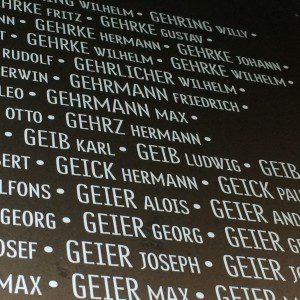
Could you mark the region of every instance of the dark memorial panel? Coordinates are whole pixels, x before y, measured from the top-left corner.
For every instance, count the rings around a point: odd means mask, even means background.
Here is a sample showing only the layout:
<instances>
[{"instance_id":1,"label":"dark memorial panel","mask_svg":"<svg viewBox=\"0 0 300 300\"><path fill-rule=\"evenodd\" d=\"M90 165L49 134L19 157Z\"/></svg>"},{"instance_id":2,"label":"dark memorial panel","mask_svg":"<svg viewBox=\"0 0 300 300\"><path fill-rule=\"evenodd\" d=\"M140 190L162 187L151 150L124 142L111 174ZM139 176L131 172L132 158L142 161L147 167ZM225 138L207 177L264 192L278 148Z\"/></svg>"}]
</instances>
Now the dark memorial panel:
<instances>
[{"instance_id":1,"label":"dark memorial panel","mask_svg":"<svg viewBox=\"0 0 300 300\"><path fill-rule=\"evenodd\" d=\"M300 1L235 1L197 0L181 1L133 0L129 1L45 0L0 0L0 151L0 299L184 300L189 299L246 300L300 300L300 227L299 61Z\"/></svg>"}]
</instances>

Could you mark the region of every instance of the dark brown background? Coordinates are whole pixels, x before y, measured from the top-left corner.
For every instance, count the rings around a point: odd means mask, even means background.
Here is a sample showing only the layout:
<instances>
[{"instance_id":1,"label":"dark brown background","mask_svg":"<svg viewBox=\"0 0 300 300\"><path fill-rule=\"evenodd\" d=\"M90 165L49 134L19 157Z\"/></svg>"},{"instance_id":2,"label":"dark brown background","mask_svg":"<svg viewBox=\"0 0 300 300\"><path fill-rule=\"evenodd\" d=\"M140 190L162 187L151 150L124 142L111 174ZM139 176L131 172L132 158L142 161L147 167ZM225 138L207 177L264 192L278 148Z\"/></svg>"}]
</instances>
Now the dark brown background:
<instances>
[{"instance_id":1,"label":"dark brown background","mask_svg":"<svg viewBox=\"0 0 300 300\"><path fill-rule=\"evenodd\" d=\"M159 128L172 128L184 131L199 132L213 141L200 148L157 141L152 143L174 146L181 151L239 159L240 163L249 162L253 167L239 174L209 169L201 169L139 161L135 151L135 143L141 140L129 136L118 138L113 135L66 129L63 113L73 110L47 104L45 92L49 86L0 78L2 83L37 91L37 98L28 97L21 103L13 103L8 100L1 101L2 133L10 129L14 134L14 138L8 140L3 136L0 147L2 152L30 155L35 159L42 159L47 163L43 168L32 165L30 171L24 172L1 169L1 178L6 178L48 183L52 185L53 197L48 201L0 196L1 207L5 207L56 212L59 227L54 231L0 226L1 238L6 238L39 241L40 250L33 261L11 260L1 257L1 279L10 273L43 275L43 299L72 299L71 273L111 274L136 277L143 284L188 287L193 295L199 290L204 292L207 299L215 299L214 286L218 284L270 288L279 296L300 297L299 284L254 280L233 279L227 275L221 258L225 254L277 258L286 271L288 265L299 265L299 255L288 253L283 254L260 251L248 251L230 248L226 241L223 230L225 226L245 227L273 230L279 233L282 239L289 237L299 238L299 228L223 221L215 219L208 204L211 198L242 201L262 204L269 217L272 209L299 212L299 204L278 200L267 200L223 195L217 186L217 177L221 175L261 180L269 180L259 172L257 160L261 159L291 162L299 166L299 55L300 51L299 36L299 6L297 1L157 1L128 1L106 1L106 3L143 12L142 20L151 22L147 12L152 10L207 20L214 24L247 30L258 34L257 38L247 40L210 33L202 33L213 39L212 48L230 50L233 54L275 61L289 65L291 69L281 72L285 80L293 80L296 84L285 88L238 82L246 89L246 93L235 97L223 97L249 106L249 110L238 113L228 113L206 109L196 109L178 105L172 108L198 114L199 120L186 126L164 122L156 123ZM183 198L192 204L199 202L203 208L199 211L193 210L190 216L180 216L122 209L118 210L104 208L100 211L128 215L142 216L145 224L178 224L191 227L199 226L204 234L212 230L217 234L215 239L205 239L203 246L172 242L162 242L132 238L110 237L97 238L84 232L82 224L82 211L99 211L98 207L87 207L77 202L75 186L78 182L132 188L140 201L146 195ZM68 133L70 137L82 137L111 142L115 147L126 146L129 151L119 154L113 161L120 167L137 168L186 174L197 176L199 182L205 177L210 183L209 187L201 187L198 192L131 184L100 182L57 175L55 168L55 156L60 155L79 157L80 153L33 148L26 146L23 141L23 131L25 127L56 130ZM203 266L201 275L194 275L122 269L100 268L94 266L72 265L67 262L64 243L69 239L106 241L128 245L132 249L133 257L137 257L137 250L188 255L197 255L204 264L205 259L213 261L214 267L208 270ZM51 88L72 90L68 85L68 73L77 73L72 66L72 55L51 49L35 48L34 51L48 53L66 60L66 68L57 63L49 67L33 67L61 77L60 82L51 83ZM55 115L56 121L45 121L41 126L5 120L5 108L9 106L28 108ZM18 17L27 19L27 26L7 27L6 31L20 35L19 41L7 40L1 46L21 49L34 49L25 45L26 33L34 30L33 16L16 13ZM172 70L168 58L171 54L177 57L175 41L168 41L172 49L158 53L152 52L154 56L164 58L163 69ZM300 188L296 180L270 179L272 186ZM153 120L126 117L126 124L153 125ZM42 245L53 245L55 254L43 254ZM59 288L52 290L46 285L50 279L58 280ZM96 31L100 29L97 25L97 12L81 12L93 17ZM10 296L1 292L0 299L23 299L23 296ZM59 221L64 216L71 216L72 222L69 226ZM65 195L56 195L55 187L64 187ZM29 64L13 62L13 66L31 68ZM98 155L85 155L85 158L97 159ZM188 93L178 86L173 91ZM158 24L157 28L177 28ZM116 45L115 49L130 49ZM154 107L156 103L148 101L150 107ZM105 44L109 49L115 45ZM8 16L15 13L7 11ZM98 114L87 111L83 113ZM166 107L171 107L171 101Z\"/></svg>"}]
</instances>

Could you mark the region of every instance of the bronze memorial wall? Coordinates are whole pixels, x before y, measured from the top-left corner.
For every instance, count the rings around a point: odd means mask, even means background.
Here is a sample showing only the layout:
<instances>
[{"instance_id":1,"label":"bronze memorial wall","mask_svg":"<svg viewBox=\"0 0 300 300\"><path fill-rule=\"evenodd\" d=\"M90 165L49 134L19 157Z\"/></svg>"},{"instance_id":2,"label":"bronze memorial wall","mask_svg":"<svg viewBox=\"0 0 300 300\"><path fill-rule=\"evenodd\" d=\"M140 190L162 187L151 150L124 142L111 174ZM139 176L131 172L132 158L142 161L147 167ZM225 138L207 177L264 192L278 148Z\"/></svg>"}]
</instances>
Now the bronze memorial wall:
<instances>
[{"instance_id":1,"label":"bronze memorial wall","mask_svg":"<svg viewBox=\"0 0 300 300\"><path fill-rule=\"evenodd\" d=\"M299 101L300 1L247 1L203 0L170 1L146 0L0 0L0 175L0 299L190 300L195 299L240 300L300 300L300 186L300 106Z\"/></svg>"}]
</instances>

